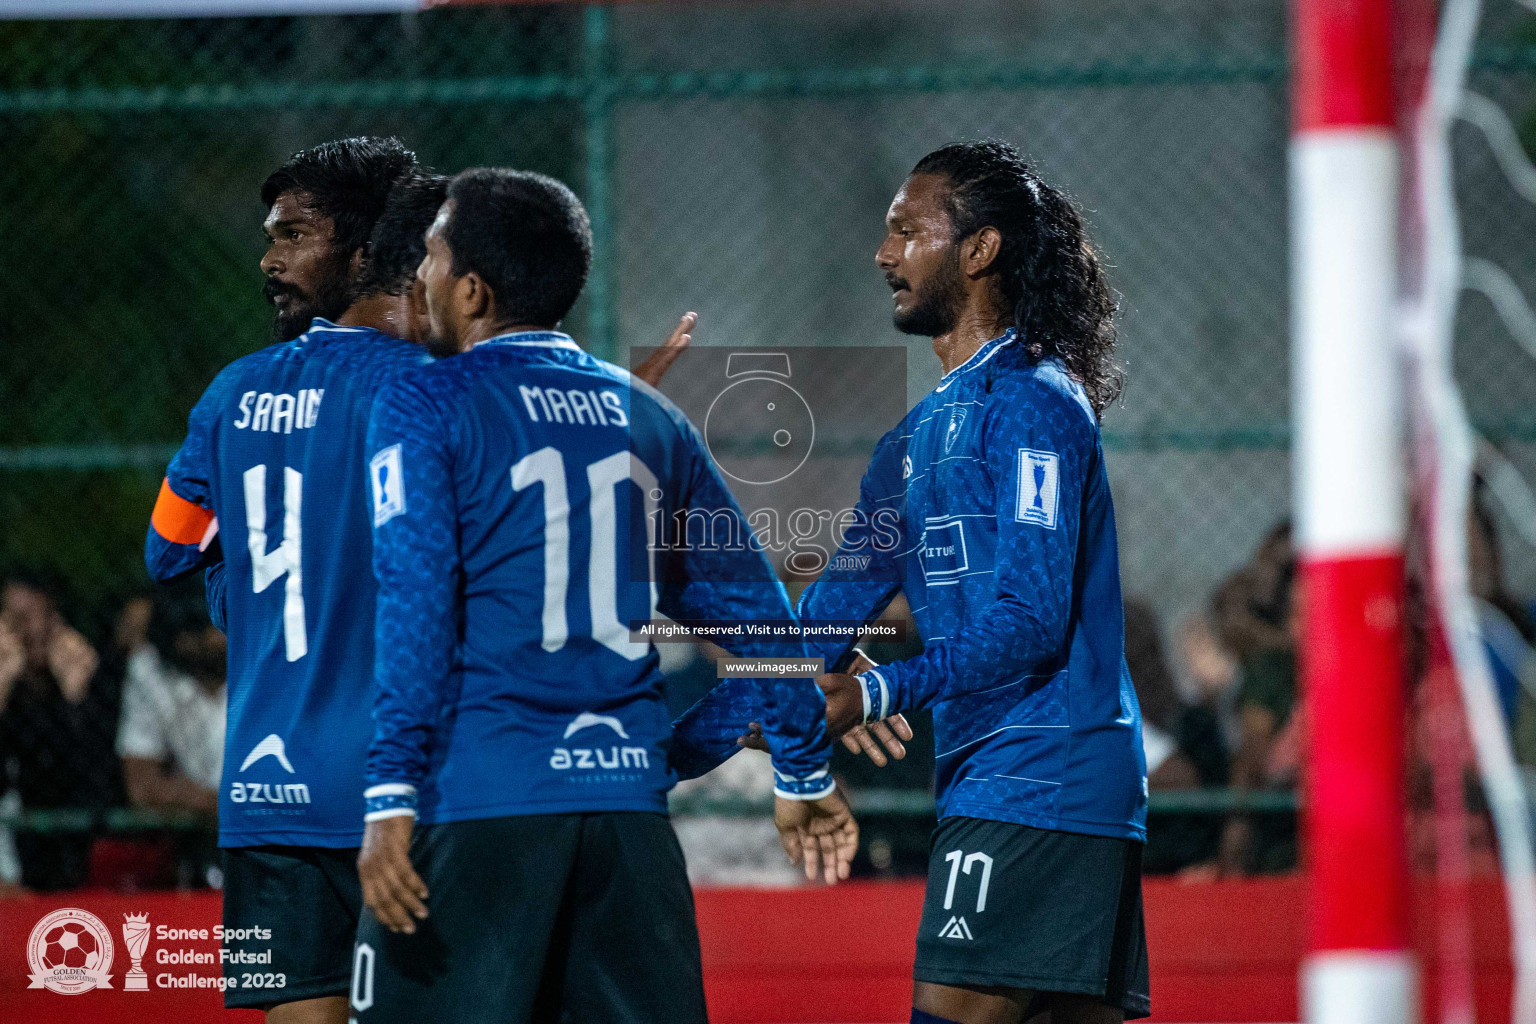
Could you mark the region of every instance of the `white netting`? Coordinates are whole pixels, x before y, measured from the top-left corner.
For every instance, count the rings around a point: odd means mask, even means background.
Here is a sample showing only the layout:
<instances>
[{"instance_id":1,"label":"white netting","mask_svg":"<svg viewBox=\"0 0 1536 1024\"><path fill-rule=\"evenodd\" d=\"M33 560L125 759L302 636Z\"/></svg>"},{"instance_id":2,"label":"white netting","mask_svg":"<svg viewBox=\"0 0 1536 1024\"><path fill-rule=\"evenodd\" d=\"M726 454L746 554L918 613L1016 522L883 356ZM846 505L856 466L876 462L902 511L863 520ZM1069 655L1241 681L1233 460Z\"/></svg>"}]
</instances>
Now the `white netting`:
<instances>
[{"instance_id":1,"label":"white netting","mask_svg":"<svg viewBox=\"0 0 1536 1024\"><path fill-rule=\"evenodd\" d=\"M1485 294L1516 341L1536 359L1536 318L1518 283L1507 271L1486 258L1465 258L1450 136L1459 118L1478 128L1514 194L1536 204L1536 169L1527 158L1513 124L1498 103L1467 88L1467 78L1483 12L1480 0L1447 0L1443 7L1425 92L1410 128L1410 221L1417 217L1423 249L1404 282L1403 326L1412 378L1416 475L1427 518L1432 598L1450 650L1483 785L1494 820L1506 887L1514 951L1515 987L1512 1016L1516 1024L1536 1024L1536 859L1533 855L1531 817L1496 688L1469 579L1468 518L1474 471L1480 462L1491 493L1525 540L1536 542L1536 495L1512 462L1474 432L1455 374L1455 333L1459 295L1464 288ZM1520 0L1535 10L1536 0Z\"/></svg>"}]
</instances>

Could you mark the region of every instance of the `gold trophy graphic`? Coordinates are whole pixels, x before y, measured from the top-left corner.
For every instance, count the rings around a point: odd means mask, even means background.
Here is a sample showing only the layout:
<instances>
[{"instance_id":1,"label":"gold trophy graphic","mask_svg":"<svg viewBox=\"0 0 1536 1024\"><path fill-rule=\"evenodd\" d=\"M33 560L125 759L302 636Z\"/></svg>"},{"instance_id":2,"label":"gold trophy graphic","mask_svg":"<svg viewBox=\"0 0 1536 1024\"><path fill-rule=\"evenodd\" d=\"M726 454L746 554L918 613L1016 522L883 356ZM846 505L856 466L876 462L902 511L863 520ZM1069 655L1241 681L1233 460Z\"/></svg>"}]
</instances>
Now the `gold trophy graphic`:
<instances>
[{"instance_id":1,"label":"gold trophy graphic","mask_svg":"<svg viewBox=\"0 0 1536 1024\"><path fill-rule=\"evenodd\" d=\"M147 919L147 912L138 914L124 914L125 922L122 926L122 932L132 965L124 976L123 991L147 991L149 986L146 972L142 968L141 963L150 937L151 927Z\"/></svg>"}]
</instances>

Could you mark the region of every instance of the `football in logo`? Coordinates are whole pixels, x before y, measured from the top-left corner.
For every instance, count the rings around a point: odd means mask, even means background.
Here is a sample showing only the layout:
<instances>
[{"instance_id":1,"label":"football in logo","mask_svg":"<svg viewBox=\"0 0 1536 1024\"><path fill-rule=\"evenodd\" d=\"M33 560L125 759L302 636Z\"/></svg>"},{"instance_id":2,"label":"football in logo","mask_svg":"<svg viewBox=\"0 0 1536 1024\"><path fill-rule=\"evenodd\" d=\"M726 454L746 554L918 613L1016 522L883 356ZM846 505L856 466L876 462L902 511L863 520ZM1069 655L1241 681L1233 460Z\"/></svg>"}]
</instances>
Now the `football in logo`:
<instances>
[{"instance_id":1,"label":"football in logo","mask_svg":"<svg viewBox=\"0 0 1536 1024\"><path fill-rule=\"evenodd\" d=\"M27 959L32 971L29 988L45 988L59 994L79 994L98 987L110 988L110 971L114 956L114 946L110 931L99 918L83 910L67 908L48 914L35 925L27 942Z\"/></svg>"}]
</instances>

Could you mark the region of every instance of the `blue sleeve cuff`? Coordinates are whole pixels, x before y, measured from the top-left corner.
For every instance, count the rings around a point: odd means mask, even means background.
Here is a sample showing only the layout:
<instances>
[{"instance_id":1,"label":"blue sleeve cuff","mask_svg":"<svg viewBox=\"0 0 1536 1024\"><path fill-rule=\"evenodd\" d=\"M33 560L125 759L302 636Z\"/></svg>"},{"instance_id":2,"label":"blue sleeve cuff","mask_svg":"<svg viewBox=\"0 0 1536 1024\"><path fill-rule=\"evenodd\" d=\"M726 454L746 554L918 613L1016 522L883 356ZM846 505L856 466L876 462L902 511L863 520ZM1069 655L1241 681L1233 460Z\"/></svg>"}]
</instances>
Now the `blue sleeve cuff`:
<instances>
[{"instance_id":1,"label":"blue sleeve cuff","mask_svg":"<svg viewBox=\"0 0 1536 1024\"><path fill-rule=\"evenodd\" d=\"M892 710L890 698L891 690L887 680L881 670L872 668L856 677L863 685L862 695L863 699L864 723L868 724L888 718Z\"/></svg>"},{"instance_id":2,"label":"blue sleeve cuff","mask_svg":"<svg viewBox=\"0 0 1536 1024\"><path fill-rule=\"evenodd\" d=\"M387 783L370 787L364 792L365 806L364 822L370 822L391 817L416 815L417 792L414 786L401 783Z\"/></svg>"},{"instance_id":3,"label":"blue sleeve cuff","mask_svg":"<svg viewBox=\"0 0 1536 1024\"><path fill-rule=\"evenodd\" d=\"M807 801L819 799L831 794L836 788L828 767L824 767L801 778L784 774L775 769L775 795L783 799Z\"/></svg>"}]
</instances>

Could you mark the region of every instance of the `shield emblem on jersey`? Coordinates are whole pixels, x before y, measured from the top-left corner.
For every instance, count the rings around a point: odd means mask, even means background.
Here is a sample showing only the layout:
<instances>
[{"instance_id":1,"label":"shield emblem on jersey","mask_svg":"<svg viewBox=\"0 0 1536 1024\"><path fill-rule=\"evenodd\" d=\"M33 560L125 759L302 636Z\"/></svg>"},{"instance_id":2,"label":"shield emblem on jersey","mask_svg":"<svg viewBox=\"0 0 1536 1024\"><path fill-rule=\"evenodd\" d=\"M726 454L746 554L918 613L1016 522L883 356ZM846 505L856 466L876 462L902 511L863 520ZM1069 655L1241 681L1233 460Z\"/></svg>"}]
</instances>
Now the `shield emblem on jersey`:
<instances>
[{"instance_id":1,"label":"shield emblem on jersey","mask_svg":"<svg viewBox=\"0 0 1536 1024\"><path fill-rule=\"evenodd\" d=\"M953 412L949 422L945 437L944 447L946 454L950 452L958 438L966 416L966 409L960 408Z\"/></svg>"}]
</instances>

